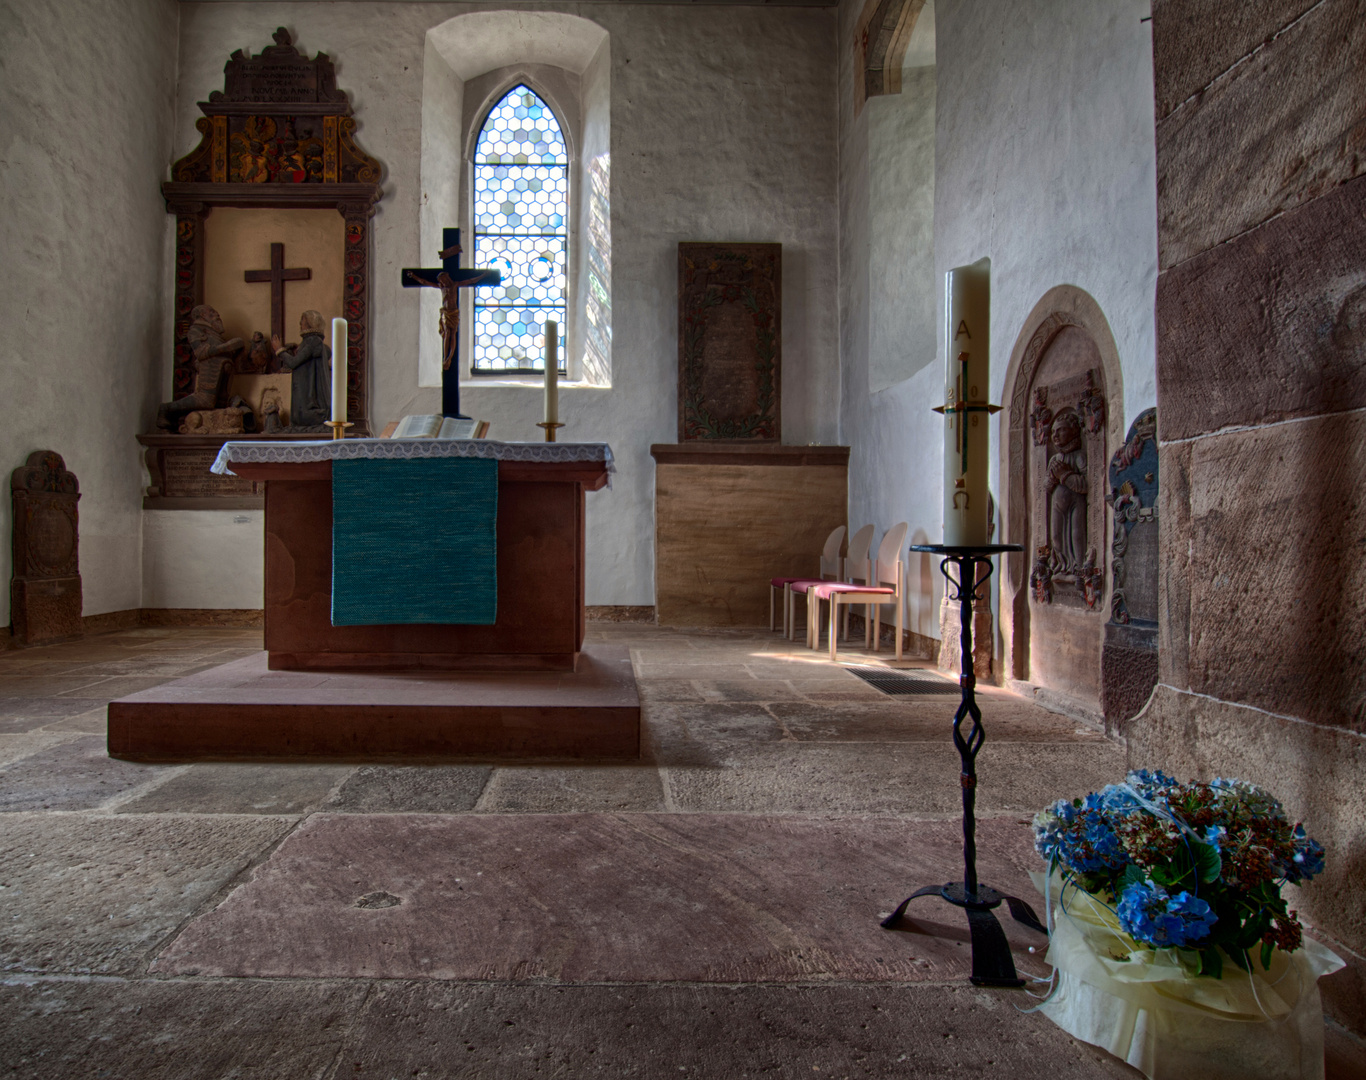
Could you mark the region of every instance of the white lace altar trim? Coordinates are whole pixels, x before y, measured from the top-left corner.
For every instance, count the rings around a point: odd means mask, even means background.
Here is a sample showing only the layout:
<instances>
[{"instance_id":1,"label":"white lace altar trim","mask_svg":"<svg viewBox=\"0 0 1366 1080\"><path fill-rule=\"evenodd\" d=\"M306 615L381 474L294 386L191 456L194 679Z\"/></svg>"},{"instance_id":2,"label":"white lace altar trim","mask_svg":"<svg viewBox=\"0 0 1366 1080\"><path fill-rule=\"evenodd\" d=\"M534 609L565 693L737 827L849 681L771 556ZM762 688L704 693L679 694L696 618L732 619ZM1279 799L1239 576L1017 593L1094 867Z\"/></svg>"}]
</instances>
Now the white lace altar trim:
<instances>
[{"instance_id":1,"label":"white lace altar trim","mask_svg":"<svg viewBox=\"0 0 1366 1080\"><path fill-rule=\"evenodd\" d=\"M296 463L364 459L399 460L426 458L478 458L512 461L550 462L605 462L610 476L615 470L613 453L606 443L539 443L486 440L393 439L366 438L358 439L278 442L254 441L226 442L210 469L217 475L234 475L231 466L240 463Z\"/></svg>"}]
</instances>

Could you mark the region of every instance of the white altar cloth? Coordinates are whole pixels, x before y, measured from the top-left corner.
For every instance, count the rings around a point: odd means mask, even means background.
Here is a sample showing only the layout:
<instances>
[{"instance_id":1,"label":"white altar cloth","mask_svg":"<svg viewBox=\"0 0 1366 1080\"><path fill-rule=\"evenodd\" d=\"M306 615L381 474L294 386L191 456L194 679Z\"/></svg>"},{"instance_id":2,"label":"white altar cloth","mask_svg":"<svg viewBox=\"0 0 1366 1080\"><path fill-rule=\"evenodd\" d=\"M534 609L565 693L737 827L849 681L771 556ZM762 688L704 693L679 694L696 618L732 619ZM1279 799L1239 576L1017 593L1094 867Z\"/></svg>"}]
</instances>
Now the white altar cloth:
<instances>
[{"instance_id":1,"label":"white altar cloth","mask_svg":"<svg viewBox=\"0 0 1366 1080\"><path fill-rule=\"evenodd\" d=\"M287 462L294 463L364 459L401 460L425 458L476 458L513 461L546 462L572 462L595 461L605 462L610 476L616 471L611 447L605 443L506 442L490 440L358 438L338 440L280 441L231 441L224 444L210 470L217 475L234 475L231 465L238 464Z\"/></svg>"}]
</instances>

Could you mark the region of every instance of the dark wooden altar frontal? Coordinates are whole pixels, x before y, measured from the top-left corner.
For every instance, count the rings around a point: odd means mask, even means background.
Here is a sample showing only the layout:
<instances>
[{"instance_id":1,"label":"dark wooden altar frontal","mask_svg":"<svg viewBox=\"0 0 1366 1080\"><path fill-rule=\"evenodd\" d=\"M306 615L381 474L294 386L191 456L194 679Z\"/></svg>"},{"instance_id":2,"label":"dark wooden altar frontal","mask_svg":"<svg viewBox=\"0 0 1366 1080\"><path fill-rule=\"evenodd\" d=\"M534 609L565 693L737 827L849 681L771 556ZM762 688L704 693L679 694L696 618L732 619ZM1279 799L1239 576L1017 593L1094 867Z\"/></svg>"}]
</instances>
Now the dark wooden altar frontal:
<instances>
[{"instance_id":1,"label":"dark wooden altar frontal","mask_svg":"<svg viewBox=\"0 0 1366 1080\"><path fill-rule=\"evenodd\" d=\"M585 557L584 542L585 492L606 486L609 471L605 462L499 462L497 531L497 619L492 626L414 624L334 627L331 622L332 554L332 498L330 461L299 463L233 463L233 472L244 480L265 481L265 644L271 670L360 669L417 670L573 670L583 642ZM432 543L440 544L439 523L433 522Z\"/></svg>"}]
</instances>

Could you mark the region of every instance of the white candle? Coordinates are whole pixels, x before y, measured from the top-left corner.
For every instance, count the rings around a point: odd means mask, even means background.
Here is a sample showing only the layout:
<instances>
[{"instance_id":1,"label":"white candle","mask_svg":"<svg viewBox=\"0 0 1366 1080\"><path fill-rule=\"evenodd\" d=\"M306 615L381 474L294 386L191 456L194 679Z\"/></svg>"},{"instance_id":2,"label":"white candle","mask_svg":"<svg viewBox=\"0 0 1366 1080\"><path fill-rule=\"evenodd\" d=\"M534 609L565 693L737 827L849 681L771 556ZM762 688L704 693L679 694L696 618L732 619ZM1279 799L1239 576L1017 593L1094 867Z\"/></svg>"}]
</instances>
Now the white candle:
<instances>
[{"instance_id":1,"label":"white candle","mask_svg":"<svg viewBox=\"0 0 1366 1080\"><path fill-rule=\"evenodd\" d=\"M347 321L339 317L332 320L332 421L344 423L347 418Z\"/></svg>"},{"instance_id":2,"label":"white candle","mask_svg":"<svg viewBox=\"0 0 1366 1080\"><path fill-rule=\"evenodd\" d=\"M955 268L946 275L946 330L947 341L944 524L944 544L948 546L979 546L987 544L987 518L990 414L985 411L989 393L990 260L985 258L973 264ZM980 407L981 411L967 411L962 406Z\"/></svg>"},{"instance_id":3,"label":"white candle","mask_svg":"<svg viewBox=\"0 0 1366 1080\"><path fill-rule=\"evenodd\" d=\"M545 356L545 420L547 424L558 423L558 323L554 320L546 320L544 324Z\"/></svg>"}]
</instances>

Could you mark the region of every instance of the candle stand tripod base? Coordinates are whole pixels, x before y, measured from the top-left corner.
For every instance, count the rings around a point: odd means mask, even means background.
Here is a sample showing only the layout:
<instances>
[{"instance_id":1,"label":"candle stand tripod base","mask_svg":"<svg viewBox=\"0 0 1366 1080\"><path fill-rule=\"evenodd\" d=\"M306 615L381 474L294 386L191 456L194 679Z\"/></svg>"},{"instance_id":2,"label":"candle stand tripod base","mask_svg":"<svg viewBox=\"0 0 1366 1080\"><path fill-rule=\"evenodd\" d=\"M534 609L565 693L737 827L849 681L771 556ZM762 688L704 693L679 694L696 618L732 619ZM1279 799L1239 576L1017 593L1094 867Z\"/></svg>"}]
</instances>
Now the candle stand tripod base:
<instances>
[{"instance_id":1,"label":"candle stand tripod base","mask_svg":"<svg viewBox=\"0 0 1366 1080\"><path fill-rule=\"evenodd\" d=\"M1017 974L1005 934L993 911L1004 901L1015 920L1041 933L1048 933L1028 903L981 884L977 879L975 833L976 758L986 738L976 700L972 642L972 606L975 593L992 576L991 555L1024 550L1018 545L994 545L963 547L938 545L913 545L912 550L941 556L940 568L948 583L951 598L961 604L961 702L953 721L953 741L960 755L964 842L964 880L921 887L903 901L880 925L891 930L901 921L911 900L934 895L964 910L969 922L972 952L971 982L975 985L1019 988L1025 983ZM964 732L964 720L970 720L971 727ZM986 568L979 578L978 567ZM957 576L949 571L956 566Z\"/></svg>"}]
</instances>

